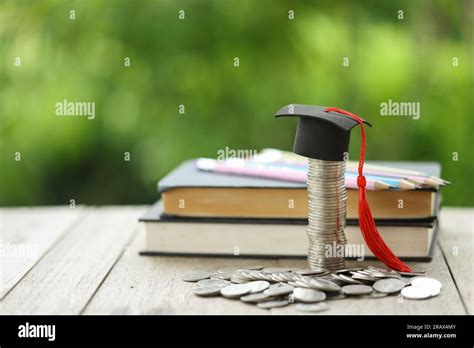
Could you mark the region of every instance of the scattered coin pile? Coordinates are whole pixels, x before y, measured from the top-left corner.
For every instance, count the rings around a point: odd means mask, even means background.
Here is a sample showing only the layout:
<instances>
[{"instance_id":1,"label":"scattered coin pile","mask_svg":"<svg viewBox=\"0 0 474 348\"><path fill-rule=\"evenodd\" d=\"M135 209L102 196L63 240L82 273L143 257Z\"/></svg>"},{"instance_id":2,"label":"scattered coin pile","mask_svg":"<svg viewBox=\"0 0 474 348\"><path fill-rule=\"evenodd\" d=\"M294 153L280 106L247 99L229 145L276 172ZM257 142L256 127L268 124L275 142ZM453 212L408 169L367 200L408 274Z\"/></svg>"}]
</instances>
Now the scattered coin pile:
<instances>
[{"instance_id":1,"label":"scattered coin pile","mask_svg":"<svg viewBox=\"0 0 474 348\"><path fill-rule=\"evenodd\" d=\"M282 307L295 303L295 308L300 311L307 312L320 312L328 309L327 301L349 298L379 298L400 293L404 298L415 300L424 299L439 295L442 285L438 280L424 276L426 271L422 270L411 272L398 272L370 266L366 269L360 268L345 269L332 272L323 268L300 269L280 268L265 268L259 264L242 268L223 268L214 273L202 272L195 272L187 274L182 277L183 281L197 283L197 287L193 290L195 295L205 297L220 296L231 299L239 299L243 302L254 304L263 309Z\"/></svg>"}]
</instances>

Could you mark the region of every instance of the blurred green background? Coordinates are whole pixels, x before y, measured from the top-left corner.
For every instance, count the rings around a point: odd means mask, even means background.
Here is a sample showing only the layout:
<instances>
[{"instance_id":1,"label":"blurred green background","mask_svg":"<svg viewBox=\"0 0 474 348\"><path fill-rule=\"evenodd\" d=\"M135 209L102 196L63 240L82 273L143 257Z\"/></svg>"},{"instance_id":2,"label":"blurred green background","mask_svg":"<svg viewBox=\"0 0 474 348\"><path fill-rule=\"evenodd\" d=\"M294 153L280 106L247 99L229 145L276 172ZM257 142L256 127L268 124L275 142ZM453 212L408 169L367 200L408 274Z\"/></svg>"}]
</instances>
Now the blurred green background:
<instances>
[{"instance_id":1,"label":"blurred green background","mask_svg":"<svg viewBox=\"0 0 474 348\"><path fill-rule=\"evenodd\" d=\"M474 167L473 154L473 64L472 1L303 1L249 0L139 1L123 0L95 1L10 1L0 0L0 87L1 205L69 204L71 198L78 204L118 204L151 203L157 198L156 181L185 159L196 157L217 157L217 151L226 147L235 149L292 148L295 120L276 120L271 115L284 104L295 103L336 106L360 114L375 126L368 130L367 158L371 160L405 160L440 161L443 167L443 176L454 184L443 189L444 205L472 206ZM55 115L55 104L64 100L96 102L96 116L93 121L83 117L59 117ZM380 104L388 100L421 102L421 118L380 116ZM352 136L350 157L357 159L360 142L358 130ZM130 57L131 67L124 67L124 57ZM349 57L349 67L343 67L343 57ZM185 20L178 19L180 9L185 11ZM234 67L234 57L239 57L240 67ZM180 104L185 105L185 114L178 113ZM124 152L130 152L130 161L124 161ZM75 10L75 20L70 20L70 10ZM21 58L21 67L15 66L16 57ZM16 152L21 153L21 161L15 161ZM453 57L458 58L459 66L453 66ZM294 11L294 19L288 19L289 11ZM453 152L458 153L458 161L453 161Z\"/></svg>"}]
</instances>

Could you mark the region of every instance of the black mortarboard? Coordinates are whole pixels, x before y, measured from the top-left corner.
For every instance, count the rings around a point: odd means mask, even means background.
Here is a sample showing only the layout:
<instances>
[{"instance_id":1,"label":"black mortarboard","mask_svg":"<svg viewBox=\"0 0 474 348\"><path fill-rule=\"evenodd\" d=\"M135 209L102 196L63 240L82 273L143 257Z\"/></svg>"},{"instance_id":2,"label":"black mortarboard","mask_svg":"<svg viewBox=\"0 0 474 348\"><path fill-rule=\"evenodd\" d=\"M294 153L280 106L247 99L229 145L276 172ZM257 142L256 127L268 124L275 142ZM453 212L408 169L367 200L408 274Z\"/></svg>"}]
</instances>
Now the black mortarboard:
<instances>
[{"instance_id":1,"label":"black mortarboard","mask_svg":"<svg viewBox=\"0 0 474 348\"><path fill-rule=\"evenodd\" d=\"M276 117L289 116L299 116L293 151L298 154L309 158L332 161L340 161L344 160L344 155L348 152L350 135L351 129L359 123L352 118L338 113L326 112L324 107L308 105L295 104L291 104L281 108L275 115ZM367 125L372 126L366 121L362 121Z\"/></svg>"}]
</instances>

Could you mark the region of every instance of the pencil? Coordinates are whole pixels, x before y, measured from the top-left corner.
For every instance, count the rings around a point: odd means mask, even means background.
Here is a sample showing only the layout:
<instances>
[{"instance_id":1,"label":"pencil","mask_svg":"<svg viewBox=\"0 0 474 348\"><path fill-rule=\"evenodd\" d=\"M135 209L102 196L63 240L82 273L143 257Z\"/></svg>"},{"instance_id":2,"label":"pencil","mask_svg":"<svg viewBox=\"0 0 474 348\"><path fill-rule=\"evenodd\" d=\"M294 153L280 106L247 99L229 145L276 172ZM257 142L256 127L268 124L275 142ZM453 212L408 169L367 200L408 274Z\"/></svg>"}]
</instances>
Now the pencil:
<instances>
[{"instance_id":1,"label":"pencil","mask_svg":"<svg viewBox=\"0 0 474 348\"><path fill-rule=\"evenodd\" d=\"M419 185L403 178L399 178L379 176L372 175L368 174L369 175L365 175L366 179L385 183L392 187L392 188L400 190L412 190L420 187ZM358 174L349 172L346 172L346 177L352 177L357 178Z\"/></svg>"},{"instance_id":2,"label":"pencil","mask_svg":"<svg viewBox=\"0 0 474 348\"><path fill-rule=\"evenodd\" d=\"M431 176L426 173L422 172L399 168L367 163L364 166L364 173L383 176L398 177L410 180L421 186L426 187L438 188L438 186L450 184L450 182L441 178ZM292 166L307 167L307 160L305 157L289 152L276 149L264 149L256 156L255 160L267 163L279 163L285 165ZM348 161L346 165L346 171L351 172L357 172L358 166L358 162L352 161Z\"/></svg>"},{"instance_id":3,"label":"pencil","mask_svg":"<svg viewBox=\"0 0 474 348\"><path fill-rule=\"evenodd\" d=\"M384 171L377 170L373 170L369 169L367 171L364 167L364 173L371 175L377 175L385 177L403 178L414 182L419 185L427 187L434 187L436 188L441 185L445 185L444 181L440 179L436 179L433 177L414 175L406 175L399 173L392 173ZM357 168L347 168L346 171L348 172L357 173Z\"/></svg>"},{"instance_id":4,"label":"pencil","mask_svg":"<svg viewBox=\"0 0 474 348\"><path fill-rule=\"evenodd\" d=\"M404 177L410 179L419 178L419 179L423 178L424 180L423 184L428 186L433 185L437 186L450 184L450 182L441 178L435 177L423 172L416 171L405 169L373 164L369 163L364 165L364 170L368 173L391 176L397 176ZM358 162L348 161L346 166L346 170L352 171L356 171L358 166Z\"/></svg>"}]
</instances>

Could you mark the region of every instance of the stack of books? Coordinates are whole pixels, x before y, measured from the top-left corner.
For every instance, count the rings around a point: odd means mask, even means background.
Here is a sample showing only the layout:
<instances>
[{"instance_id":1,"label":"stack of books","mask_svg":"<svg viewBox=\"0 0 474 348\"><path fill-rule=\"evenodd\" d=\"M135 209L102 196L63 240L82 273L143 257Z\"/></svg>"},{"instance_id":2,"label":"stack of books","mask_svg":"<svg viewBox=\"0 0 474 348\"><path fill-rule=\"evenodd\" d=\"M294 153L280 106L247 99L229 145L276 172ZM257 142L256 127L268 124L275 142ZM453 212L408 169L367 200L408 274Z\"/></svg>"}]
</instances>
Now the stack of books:
<instances>
[{"instance_id":1,"label":"stack of books","mask_svg":"<svg viewBox=\"0 0 474 348\"><path fill-rule=\"evenodd\" d=\"M206 158L186 161L157 183L161 199L141 218L146 230L146 245L142 254L262 257L307 257L308 241L306 233L307 215L306 159L290 153L272 149L266 149L252 159L217 161ZM368 162L363 169L367 179L367 197L380 234L390 248L402 259L430 260L438 226L437 218L441 201L439 187L448 183L439 178L441 170L439 163L427 162ZM357 163L347 162L346 182L347 192L347 221L345 231L348 245L363 245L366 258L373 256L365 244L359 229L357 216L358 192L355 182Z\"/></svg>"}]
</instances>

